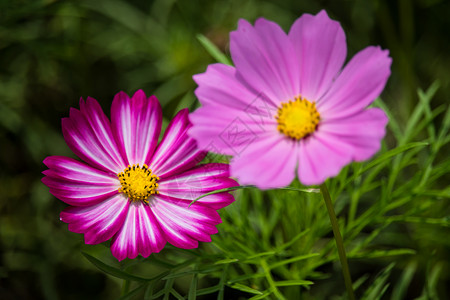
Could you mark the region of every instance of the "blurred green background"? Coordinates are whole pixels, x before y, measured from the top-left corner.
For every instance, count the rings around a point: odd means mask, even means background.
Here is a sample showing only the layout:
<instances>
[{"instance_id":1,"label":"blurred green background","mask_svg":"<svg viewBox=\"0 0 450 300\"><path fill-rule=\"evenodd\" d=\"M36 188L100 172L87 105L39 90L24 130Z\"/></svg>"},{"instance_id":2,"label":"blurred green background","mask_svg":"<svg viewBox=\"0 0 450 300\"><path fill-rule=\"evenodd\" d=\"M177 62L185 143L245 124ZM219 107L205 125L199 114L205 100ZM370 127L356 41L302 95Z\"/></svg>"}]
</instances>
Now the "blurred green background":
<instances>
[{"instance_id":1,"label":"blurred green background","mask_svg":"<svg viewBox=\"0 0 450 300\"><path fill-rule=\"evenodd\" d=\"M404 126L418 101L417 88L427 89L436 80L440 84L431 106L447 105L450 92L450 1L431 0L365 1L361 0L319 1L209 1L205 0L189 1L98 0L94 1L50 1L0 0L0 299L114 299L120 291L120 282L96 270L80 253L79 249L84 248L82 236L68 231L66 225L59 221L59 213L66 205L50 195L40 180L45 166L41 162L48 155L73 155L63 141L60 125L61 118L68 116L69 108L78 106L79 97L93 96L107 112L114 95L122 90L132 95L139 88L160 98L166 120L171 118L177 110L183 107L193 109L198 105L193 93L195 86L191 75L203 72L214 60L197 39L198 34L204 35L228 55L229 32L235 30L239 17L252 21L261 16L277 22L286 30L303 13L315 13L325 8L332 19L339 20L347 35L348 58L368 45L379 45L390 50L393 59L392 74L382 97L400 126ZM444 190L449 178L448 174L438 182ZM443 118L440 114L433 122L439 125ZM448 262L448 252L440 257ZM449 278L444 278L444 286L449 284ZM424 278L419 276L415 279L419 282Z\"/></svg>"}]
</instances>

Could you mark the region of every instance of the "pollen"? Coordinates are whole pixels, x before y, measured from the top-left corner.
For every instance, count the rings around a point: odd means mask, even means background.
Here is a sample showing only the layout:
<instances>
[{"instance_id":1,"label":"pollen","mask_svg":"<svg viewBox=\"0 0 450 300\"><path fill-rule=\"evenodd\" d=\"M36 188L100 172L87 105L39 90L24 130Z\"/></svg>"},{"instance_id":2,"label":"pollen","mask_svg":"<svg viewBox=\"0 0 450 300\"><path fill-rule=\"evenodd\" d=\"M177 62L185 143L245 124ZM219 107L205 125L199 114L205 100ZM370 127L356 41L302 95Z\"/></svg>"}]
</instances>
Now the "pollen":
<instances>
[{"instance_id":1,"label":"pollen","mask_svg":"<svg viewBox=\"0 0 450 300\"><path fill-rule=\"evenodd\" d=\"M314 102L309 101L300 97L296 97L294 101L284 102L281 105L278 109L277 116L275 117L278 123L277 127L278 131L293 139L299 140L314 132L315 131L320 120L320 115L317 110Z\"/></svg>"},{"instance_id":2,"label":"pollen","mask_svg":"<svg viewBox=\"0 0 450 300\"><path fill-rule=\"evenodd\" d=\"M117 175L119 179L122 186L120 187L118 191L128 196L129 200L135 202L139 201L143 201L144 203L149 204L148 198L152 195L157 194L158 183L157 182L160 178L152 173L148 166L145 163L141 168L138 163L137 165L128 166L125 170Z\"/></svg>"}]
</instances>

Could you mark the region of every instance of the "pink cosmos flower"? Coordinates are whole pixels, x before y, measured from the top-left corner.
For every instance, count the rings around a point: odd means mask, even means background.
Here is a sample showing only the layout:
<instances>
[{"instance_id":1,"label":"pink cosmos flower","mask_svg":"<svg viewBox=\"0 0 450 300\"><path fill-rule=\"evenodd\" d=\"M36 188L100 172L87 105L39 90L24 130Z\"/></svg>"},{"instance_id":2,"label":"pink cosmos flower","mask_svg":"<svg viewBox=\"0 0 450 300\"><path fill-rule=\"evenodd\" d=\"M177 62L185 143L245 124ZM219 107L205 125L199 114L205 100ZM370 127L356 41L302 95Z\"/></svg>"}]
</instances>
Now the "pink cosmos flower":
<instances>
[{"instance_id":1,"label":"pink cosmos flower","mask_svg":"<svg viewBox=\"0 0 450 300\"><path fill-rule=\"evenodd\" d=\"M63 134L68 146L82 161L60 156L49 156L43 161L49 169L43 172L46 176L41 180L49 187L52 194L69 205L60 215L61 220L67 223L70 231L84 234L86 244L96 244L112 239L111 252L117 259L134 258L139 254L145 257L162 249L167 242L181 248L197 248L198 241L211 242L211 235L217 233L216 225L222 221L216 210L229 204L235 200L228 192L205 196L189 207L191 201L208 192L237 185L235 181L229 178L229 169L227 164L205 164L196 166L207 153L198 149L195 141L186 134L190 126L187 109L181 110L170 123L160 143L158 141L161 129L162 115L160 104L155 96L148 98L140 89L131 99L123 91L116 95L112 104L110 122L95 99L88 97L86 101L80 100L80 110L71 109L69 118L62 119Z\"/></svg>"},{"instance_id":2,"label":"pink cosmos flower","mask_svg":"<svg viewBox=\"0 0 450 300\"><path fill-rule=\"evenodd\" d=\"M339 23L330 19L324 10L315 16L306 14L296 20L287 35L276 23L260 18L253 26L244 20L239 20L238 29L230 34L230 51L235 67L222 64L211 64L204 73L193 76L198 86L195 92L202 106L189 116L193 126L188 133L197 140L200 148L234 156L230 164L231 175L238 178L241 184L255 185L261 188L275 188L289 185L297 173L299 179L304 185L321 184L328 178L338 174L343 166L353 161L366 160L379 150L388 120L384 112L377 108L367 108L381 93L390 74L391 59L387 50L382 50L378 47L368 47L358 53L343 67L347 52L345 34Z\"/></svg>"}]
</instances>

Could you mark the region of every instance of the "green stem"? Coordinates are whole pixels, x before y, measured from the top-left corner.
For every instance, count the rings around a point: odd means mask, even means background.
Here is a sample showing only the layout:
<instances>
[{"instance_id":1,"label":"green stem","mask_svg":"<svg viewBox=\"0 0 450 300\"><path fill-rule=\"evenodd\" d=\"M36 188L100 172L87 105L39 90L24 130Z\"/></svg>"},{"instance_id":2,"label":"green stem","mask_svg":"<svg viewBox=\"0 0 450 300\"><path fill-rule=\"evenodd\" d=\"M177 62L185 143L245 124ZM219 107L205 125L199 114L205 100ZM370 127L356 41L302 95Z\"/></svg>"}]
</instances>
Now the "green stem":
<instances>
[{"instance_id":1,"label":"green stem","mask_svg":"<svg viewBox=\"0 0 450 300\"><path fill-rule=\"evenodd\" d=\"M125 279L123 281L121 294L122 296L126 295L129 291L130 285L130 281Z\"/></svg>"},{"instance_id":2,"label":"green stem","mask_svg":"<svg viewBox=\"0 0 450 300\"><path fill-rule=\"evenodd\" d=\"M329 215L331 224L335 239L342 268L346 289L350 300L354 300L355 298L352 286L352 282L344 246L343 240L339 230L339 226L334 210L330 195L325 183L325 182L319 186L322 193Z\"/></svg>"}]
</instances>

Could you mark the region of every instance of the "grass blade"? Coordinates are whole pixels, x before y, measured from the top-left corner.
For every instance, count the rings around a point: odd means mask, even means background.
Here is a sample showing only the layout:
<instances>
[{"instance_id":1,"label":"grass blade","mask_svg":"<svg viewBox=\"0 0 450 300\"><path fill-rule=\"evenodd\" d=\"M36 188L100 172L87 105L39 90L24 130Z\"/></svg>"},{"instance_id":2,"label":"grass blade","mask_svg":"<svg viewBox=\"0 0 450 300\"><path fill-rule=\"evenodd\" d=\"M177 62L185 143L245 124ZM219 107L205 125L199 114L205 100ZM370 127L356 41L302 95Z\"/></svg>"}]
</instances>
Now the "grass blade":
<instances>
[{"instance_id":1,"label":"grass blade","mask_svg":"<svg viewBox=\"0 0 450 300\"><path fill-rule=\"evenodd\" d=\"M218 49L218 47L213 44L208 38L201 34L197 34L197 38L202 45L205 49L217 62L222 63L228 65L232 65L232 64L228 57Z\"/></svg>"}]
</instances>

